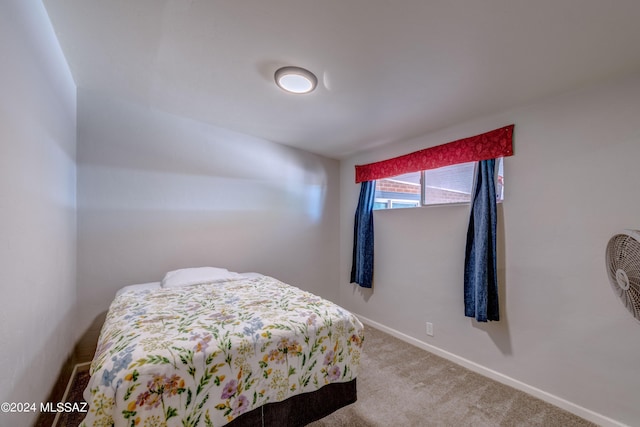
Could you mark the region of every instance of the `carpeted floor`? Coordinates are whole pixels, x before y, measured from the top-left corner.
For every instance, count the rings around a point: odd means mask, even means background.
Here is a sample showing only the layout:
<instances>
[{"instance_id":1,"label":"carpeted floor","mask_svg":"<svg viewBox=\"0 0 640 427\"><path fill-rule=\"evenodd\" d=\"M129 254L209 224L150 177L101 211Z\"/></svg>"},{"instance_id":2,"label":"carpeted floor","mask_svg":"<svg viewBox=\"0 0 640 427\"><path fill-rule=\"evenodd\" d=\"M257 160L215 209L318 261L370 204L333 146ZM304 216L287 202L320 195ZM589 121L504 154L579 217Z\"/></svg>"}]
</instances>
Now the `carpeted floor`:
<instances>
[{"instance_id":1,"label":"carpeted floor","mask_svg":"<svg viewBox=\"0 0 640 427\"><path fill-rule=\"evenodd\" d=\"M449 426L528 426L551 426L574 427L595 425L563 410L524 393L494 381L370 327L366 327L366 339L358 380L358 401L308 426L315 427ZM88 370L79 370L72 380L67 402L83 402L82 393L89 379ZM85 414L69 413L67 418L58 420L58 427L76 427L83 418Z\"/></svg>"},{"instance_id":2,"label":"carpeted floor","mask_svg":"<svg viewBox=\"0 0 640 427\"><path fill-rule=\"evenodd\" d=\"M347 427L400 426L559 426L565 427L592 426L595 425L563 410L524 393L480 375L440 357L411 345L373 328L365 327L365 348L358 377L358 401L310 425L310 427L338 426Z\"/></svg>"}]
</instances>

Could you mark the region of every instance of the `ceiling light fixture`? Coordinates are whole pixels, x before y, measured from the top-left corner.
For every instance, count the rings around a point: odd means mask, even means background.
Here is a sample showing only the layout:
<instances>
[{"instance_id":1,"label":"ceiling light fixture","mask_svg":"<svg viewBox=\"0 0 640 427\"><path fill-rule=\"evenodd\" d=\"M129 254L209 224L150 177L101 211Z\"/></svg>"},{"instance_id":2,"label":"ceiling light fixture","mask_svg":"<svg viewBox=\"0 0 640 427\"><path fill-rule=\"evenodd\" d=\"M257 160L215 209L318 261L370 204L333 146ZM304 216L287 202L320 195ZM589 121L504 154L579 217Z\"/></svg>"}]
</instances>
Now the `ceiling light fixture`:
<instances>
[{"instance_id":1,"label":"ceiling light fixture","mask_svg":"<svg viewBox=\"0 0 640 427\"><path fill-rule=\"evenodd\" d=\"M275 72L275 82L280 88L290 93L303 94L311 92L317 87L317 79L315 75L309 71L303 68L292 66L287 66L279 69Z\"/></svg>"}]
</instances>

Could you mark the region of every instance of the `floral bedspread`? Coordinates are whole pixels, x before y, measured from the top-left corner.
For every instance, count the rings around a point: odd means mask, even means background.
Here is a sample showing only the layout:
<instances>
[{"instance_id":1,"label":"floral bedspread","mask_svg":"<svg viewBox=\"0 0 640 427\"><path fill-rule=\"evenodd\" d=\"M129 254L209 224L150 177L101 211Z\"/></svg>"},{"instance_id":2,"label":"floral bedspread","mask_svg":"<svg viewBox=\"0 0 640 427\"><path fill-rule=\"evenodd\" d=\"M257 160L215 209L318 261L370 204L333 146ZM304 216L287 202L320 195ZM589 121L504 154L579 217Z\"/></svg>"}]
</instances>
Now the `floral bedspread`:
<instances>
[{"instance_id":1,"label":"floral bedspread","mask_svg":"<svg viewBox=\"0 0 640 427\"><path fill-rule=\"evenodd\" d=\"M91 368L91 380L83 395L90 408L82 426L222 426L242 414L267 403L281 401L297 394L314 391L329 383L349 381L356 378L363 341L363 326L354 315L327 300L267 276L177 288L125 292L113 301L99 339L98 346Z\"/></svg>"}]
</instances>

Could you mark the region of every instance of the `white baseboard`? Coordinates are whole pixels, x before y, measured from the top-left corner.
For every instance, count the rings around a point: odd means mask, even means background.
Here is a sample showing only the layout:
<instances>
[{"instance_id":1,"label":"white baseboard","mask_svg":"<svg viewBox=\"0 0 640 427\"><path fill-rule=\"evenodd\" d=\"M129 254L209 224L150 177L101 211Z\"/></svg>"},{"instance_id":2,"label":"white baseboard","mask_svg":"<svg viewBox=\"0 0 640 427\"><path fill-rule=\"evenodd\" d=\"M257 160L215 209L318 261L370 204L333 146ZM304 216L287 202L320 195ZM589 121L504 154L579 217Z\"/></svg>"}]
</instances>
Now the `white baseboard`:
<instances>
[{"instance_id":1,"label":"white baseboard","mask_svg":"<svg viewBox=\"0 0 640 427\"><path fill-rule=\"evenodd\" d=\"M526 393L565 410L582 418L604 427L629 427L617 421L566 400L493 370L424 342L391 328L360 315L356 314L361 321L366 324L389 334L401 340L417 347L435 354L479 374Z\"/></svg>"}]
</instances>

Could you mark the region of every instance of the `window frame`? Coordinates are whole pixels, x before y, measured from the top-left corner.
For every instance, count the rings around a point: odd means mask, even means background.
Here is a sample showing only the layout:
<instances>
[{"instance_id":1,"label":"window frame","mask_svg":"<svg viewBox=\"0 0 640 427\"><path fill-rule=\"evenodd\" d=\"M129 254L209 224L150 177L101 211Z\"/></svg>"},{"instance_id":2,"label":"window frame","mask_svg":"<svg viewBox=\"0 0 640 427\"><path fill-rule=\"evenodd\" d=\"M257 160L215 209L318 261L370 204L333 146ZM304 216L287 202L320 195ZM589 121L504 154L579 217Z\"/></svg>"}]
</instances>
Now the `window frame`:
<instances>
[{"instance_id":1,"label":"window frame","mask_svg":"<svg viewBox=\"0 0 640 427\"><path fill-rule=\"evenodd\" d=\"M383 210L402 209L413 208L422 206L422 197L420 200L412 201L404 199L382 198L375 198L374 203L390 204L392 206L388 207L375 209L373 210ZM410 204L410 202L415 202L415 206L393 207L393 203L402 204Z\"/></svg>"},{"instance_id":2,"label":"window frame","mask_svg":"<svg viewBox=\"0 0 640 427\"><path fill-rule=\"evenodd\" d=\"M405 209L428 207L451 206L471 205L471 201L461 201L445 203L426 203L426 174L427 170L420 170L420 197L415 206L407 206L400 208L393 208L393 202L408 204L411 201L404 199L380 198L376 197L373 203L384 203L389 205L388 207L373 209L377 211ZM496 162L502 162L502 166L496 163L496 184L498 184L499 178L498 171L501 167L504 173L504 157L498 157ZM496 189L496 193L501 195L497 199L496 203L501 204L504 200L504 184L500 182L500 190ZM477 171L479 161L474 161L474 166L472 176L472 192L475 187ZM393 180L394 177L384 178L385 179Z\"/></svg>"}]
</instances>

